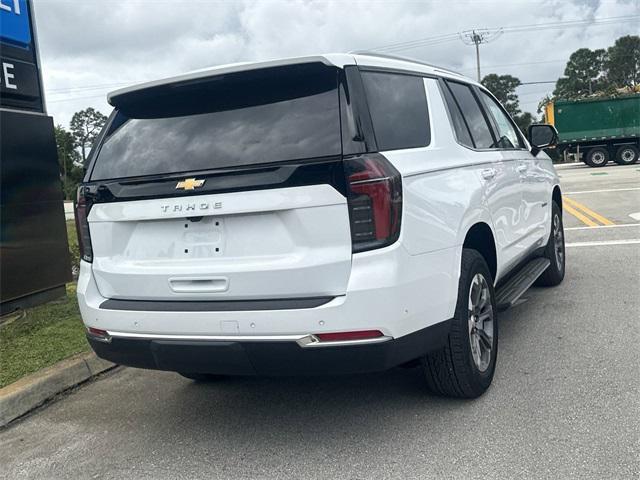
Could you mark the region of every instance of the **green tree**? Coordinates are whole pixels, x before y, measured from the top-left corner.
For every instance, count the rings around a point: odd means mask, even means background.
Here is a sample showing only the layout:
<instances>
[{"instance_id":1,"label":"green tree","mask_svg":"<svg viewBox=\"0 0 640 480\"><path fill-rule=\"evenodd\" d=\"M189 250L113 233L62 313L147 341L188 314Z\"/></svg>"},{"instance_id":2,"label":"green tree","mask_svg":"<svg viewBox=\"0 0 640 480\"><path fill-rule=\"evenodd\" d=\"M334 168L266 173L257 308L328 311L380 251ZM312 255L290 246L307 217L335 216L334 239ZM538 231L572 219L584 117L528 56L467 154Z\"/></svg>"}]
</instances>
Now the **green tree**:
<instances>
[{"instance_id":1,"label":"green tree","mask_svg":"<svg viewBox=\"0 0 640 480\"><path fill-rule=\"evenodd\" d=\"M516 88L521 85L521 81L517 78L510 75L505 75L489 74L483 78L481 82L486 88L490 90L505 108L510 115L521 130L521 131L526 132L529 126L535 119L531 113L527 112L522 113L519 106L519 100L516 92Z\"/></svg>"},{"instance_id":2,"label":"green tree","mask_svg":"<svg viewBox=\"0 0 640 480\"><path fill-rule=\"evenodd\" d=\"M535 118L530 112L525 112L521 114L513 117L515 122L518 126L522 132L526 133L530 125L535 122Z\"/></svg>"},{"instance_id":3,"label":"green tree","mask_svg":"<svg viewBox=\"0 0 640 480\"><path fill-rule=\"evenodd\" d=\"M83 176L83 169L77 165L80 155L75 148L75 140L72 134L60 125L56 125L54 129L61 178L65 199L73 199L78 184L81 180Z\"/></svg>"},{"instance_id":4,"label":"green tree","mask_svg":"<svg viewBox=\"0 0 640 480\"><path fill-rule=\"evenodd\" d=\"M487 89L491 91L494 95L502 104L511 116L515 117L521 113L519 106L519 100L515 91L517 87L521 85L521 81L517 78L510 75L505 75L489 74L484 77L481 82Z\"/></svg>"},{"instance_id":5,"label":"green tree","mask_svg":"<svg viewBox=\"0 0 640 480\"><path fill-rule=\"evenodd\" d=\"M105 115L91 107L73 114L70 124L70 128L76 144L80 151L82 162L84 163L91 148L97 136L106 122L107 118Z\"/></svg>"},{"instance_id":6,"label":"green tree","mask_svg":"<svg viewBox=\"0 0 640 480\"><path fill-rule=\"evenodd\" d=\"M585 48L581 48L572 53L566 65L564 72L564 76L558 79L554 92L553 92L556 97L571 99L585 96L606 88L606 84L604 72L604 68L607 55L604 49L592 50Z\"/></svg>"},{"instance_id":7,"label":"green tree","mask_svg":"<svg viewBox=\"0 0 640 480\"><path fill-rule=\"evenodd\" d=\"M615 42L614 45L608 48L605 64L606 74L608 81L616 87L633 87L640 84L640 36L633 35L629 35L618 38Z\"/></svg>"}]
</instances>

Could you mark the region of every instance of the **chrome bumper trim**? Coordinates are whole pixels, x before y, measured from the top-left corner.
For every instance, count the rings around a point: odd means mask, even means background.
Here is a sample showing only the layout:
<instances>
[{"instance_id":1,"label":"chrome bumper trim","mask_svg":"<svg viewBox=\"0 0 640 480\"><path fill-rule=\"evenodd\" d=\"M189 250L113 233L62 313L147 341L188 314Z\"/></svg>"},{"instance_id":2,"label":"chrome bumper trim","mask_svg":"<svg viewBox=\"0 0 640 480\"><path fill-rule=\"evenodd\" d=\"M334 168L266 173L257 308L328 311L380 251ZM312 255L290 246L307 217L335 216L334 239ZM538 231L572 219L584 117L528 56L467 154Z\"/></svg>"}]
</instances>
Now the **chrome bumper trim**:
<instances>
[{"instance_id":1,"label":"chrome bumper trim","mask_svg":"<svg viewBox=\"0 0 640 480\"><path fill-rule=\"evenodd\" d=\"M367 339L343 341L334 341L322 342L315 335L311 334L281 335L188 335L160 334L125 332L106 331L110 337L115 338L130 339L153 340L196 341L227 341L250 342L296 342L301 348L317 348L360 345L380 343L392 340L391 336L385 336Z\"/></svg>"},{"instance_id":2,"label":"chrome bumper trim","mask_svg":"<svg viewBox=\"0 0 640 480\"><path fill-rule=\"evenodd\" d=\"M302 348L321 348L330 347L347 346L382 343L391 340L393 337L385 336L358 340L338 341L320 341L315 335L311 334L300 338L297 342Z\"/></svg>"}]
</instances>

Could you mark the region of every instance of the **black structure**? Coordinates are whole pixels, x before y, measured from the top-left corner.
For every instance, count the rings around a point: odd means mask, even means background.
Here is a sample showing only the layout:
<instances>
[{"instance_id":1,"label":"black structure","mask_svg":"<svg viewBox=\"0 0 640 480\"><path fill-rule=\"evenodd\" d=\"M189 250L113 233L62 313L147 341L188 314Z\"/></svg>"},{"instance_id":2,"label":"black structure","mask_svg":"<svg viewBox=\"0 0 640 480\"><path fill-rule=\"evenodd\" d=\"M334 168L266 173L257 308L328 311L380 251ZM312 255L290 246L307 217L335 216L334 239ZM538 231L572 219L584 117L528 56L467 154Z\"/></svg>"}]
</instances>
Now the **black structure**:
<instances>
[{"instance_id":1,"label":"black structure","mask_svg":"<svg viewBox=\"0 0 640 480\"><path fill-rule=\"evenodd\" d=\"M53 121L46 113L42 88L31 0L3 0L0 11L0 220L0 314L22 307L31 306L65 294L65 283L71 280L71 273L61 184L59 176Z\"/></svg>"}]
</instances>

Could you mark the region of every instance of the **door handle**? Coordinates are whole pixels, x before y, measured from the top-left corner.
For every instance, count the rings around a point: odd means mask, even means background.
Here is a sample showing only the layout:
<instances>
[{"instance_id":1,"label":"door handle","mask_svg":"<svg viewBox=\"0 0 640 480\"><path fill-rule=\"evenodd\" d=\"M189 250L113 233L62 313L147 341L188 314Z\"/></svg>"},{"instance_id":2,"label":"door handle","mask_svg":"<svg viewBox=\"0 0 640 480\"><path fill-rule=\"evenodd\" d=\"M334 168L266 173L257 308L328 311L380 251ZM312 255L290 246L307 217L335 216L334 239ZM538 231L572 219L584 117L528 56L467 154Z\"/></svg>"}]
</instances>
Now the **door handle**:
<instances>
[{"instance_id":1,"label":"door handle","mask_svg":"<svg viewBox=\"0 0 640 480\"><path fill-rule=\"evenodd\" d=\"M519 173L524 173L527 171L528 167L526 164L520 164L516 166L516 171Z\"/></svg>"},{"instance_id":2,"label":"door handle","mask_svg":"<svg viewBox=\"0 0 640 480\"><path fill-rule=\"evenodd\" d=\"M496 176L497 172L495 168L488 168L481 171L481 175L485 180L489 180L494 178Z\"/></svg>"}]
</instances>

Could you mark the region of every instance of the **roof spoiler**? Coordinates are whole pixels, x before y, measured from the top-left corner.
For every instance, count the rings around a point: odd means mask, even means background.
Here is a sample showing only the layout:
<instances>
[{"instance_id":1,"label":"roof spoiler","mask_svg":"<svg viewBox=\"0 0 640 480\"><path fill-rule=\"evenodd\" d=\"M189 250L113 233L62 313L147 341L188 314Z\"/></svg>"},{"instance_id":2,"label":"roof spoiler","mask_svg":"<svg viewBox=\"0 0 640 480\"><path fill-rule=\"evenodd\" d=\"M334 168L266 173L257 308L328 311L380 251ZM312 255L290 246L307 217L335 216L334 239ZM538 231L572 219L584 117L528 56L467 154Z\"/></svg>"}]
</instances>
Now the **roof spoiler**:
<instances>
[{"instance_id":1,"label":"roof spoiler","mask_svg":"<svg viewBox=\"0 0 640 480\"><path fill-rule=\"evenodd\" d=\"M203 69L172 77L143 83L113 91L108 94L107 99L110 105L117 107L134 102L141 98L154 95L168 88L178 88L208 81L216 77L231 73L245 72L284 66L313 63L322 63L328 66L336 66L326 56L309 56L307 57L299 57L261 62L248 62L238 63L217 67Z\"/></svg>"}]
</instances>

